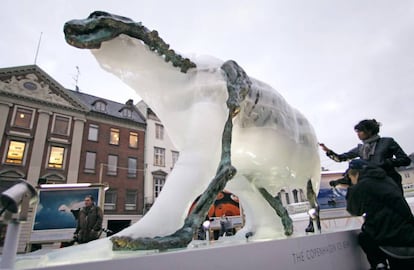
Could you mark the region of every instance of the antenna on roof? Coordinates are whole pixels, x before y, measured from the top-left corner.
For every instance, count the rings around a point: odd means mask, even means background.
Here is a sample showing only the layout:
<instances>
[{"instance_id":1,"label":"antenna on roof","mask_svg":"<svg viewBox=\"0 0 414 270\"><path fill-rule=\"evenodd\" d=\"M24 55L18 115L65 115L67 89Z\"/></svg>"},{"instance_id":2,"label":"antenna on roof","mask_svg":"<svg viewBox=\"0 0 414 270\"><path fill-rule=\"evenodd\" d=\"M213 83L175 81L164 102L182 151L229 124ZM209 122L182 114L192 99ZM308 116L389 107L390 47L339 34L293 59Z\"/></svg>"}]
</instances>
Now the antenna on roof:
<instances>
[{"instance_id":1,"label":"antenna on roof","mask_svg":"<svg viewBox=\"0 0 414 270\"><path fill-rule=\"evenodd\" d=\"M41 32L40 35L37 47L35 57L34 62L35 66L37 62L37 59L40 47L41 41L42 36L43 32Z\"/></svg>"},{"instance_id":2,"label":"antenna on roof","mask_svg":"<svg viewBox=\"0 0 414 270\"><path fill-rule=\"evenodd\" d=\"M80 70L78 66L76 66L77 72L75 76L73 78L75 82L75 88L76 92L79 92L78 82L80 74Z\"/></svg>"}]
</instances>

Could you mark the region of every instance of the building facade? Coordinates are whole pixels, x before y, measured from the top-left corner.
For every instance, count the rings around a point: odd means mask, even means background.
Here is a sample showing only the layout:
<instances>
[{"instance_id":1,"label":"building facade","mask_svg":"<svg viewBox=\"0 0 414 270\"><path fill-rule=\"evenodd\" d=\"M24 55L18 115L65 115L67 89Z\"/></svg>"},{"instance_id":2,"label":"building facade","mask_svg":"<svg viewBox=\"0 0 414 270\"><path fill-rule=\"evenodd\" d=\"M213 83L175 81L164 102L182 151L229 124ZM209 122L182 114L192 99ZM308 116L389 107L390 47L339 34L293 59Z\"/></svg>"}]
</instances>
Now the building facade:
<instances>
[{"instance_id":1,"label":"building facade","mask_svg":"<svg viewBox=\"0 0 414 270\"><path fill-rule=\"evenodd\" d=\"M89 107L82 139L82 144L80 156L80 166L78 176L79 182L104 184L110 188L105 192L104 209L106 222L105 227L114 232L118 232L135 222L142 216L144 207L144 156L146 123L143 117L134 105L132 100L128 100L125 104L122 104L76 91L70 92Z\"/></svg>"},{"instance_id":2,"label":"building facade","mask_svg":"<svg viewBox=\"0 0 414 270\"><path fill-rule=\"evenodd\" d=\"M107 195L102 197L105 213L104 226L116 232L136 221L142 216L144 207L144 152L146 121L130 100L123 104L66 89L36 65L0 69L0 191L4 191L18 179L24 179L36 188L39 182L57 184L91 183L108 185ZM30 233L33 225L34 209L30 209L28 221L22 225L18 252L24 252L30 241ZM0 237L4 236L6 224L1 224Z\"/></svg>"},{"instance_id":3,"label":"building facade","mask_svg":"<svg viewBox=\"0 0 414 270\"><path fill-rule=\"evenodd\" d=\"M145 183L144 212L148 211L160 193L179 156L179 150L174 145L169 137L167 132L155 113L148 106L142 99L136 106L145 118L147 125L146 133L145 158Z\"/></svg>"}]
</instances>

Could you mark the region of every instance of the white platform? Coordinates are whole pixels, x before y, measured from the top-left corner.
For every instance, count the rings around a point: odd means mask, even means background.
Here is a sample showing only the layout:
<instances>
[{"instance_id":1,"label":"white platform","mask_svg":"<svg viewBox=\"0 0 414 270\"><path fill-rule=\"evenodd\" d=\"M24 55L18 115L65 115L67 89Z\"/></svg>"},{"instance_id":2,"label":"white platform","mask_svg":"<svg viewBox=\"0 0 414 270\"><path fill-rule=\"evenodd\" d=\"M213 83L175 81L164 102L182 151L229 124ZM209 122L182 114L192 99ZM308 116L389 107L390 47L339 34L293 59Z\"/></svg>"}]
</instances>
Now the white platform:
<instances>
[{"instance_id":1,"label":"white platform","mask_svg":"<svg viewBox=\"0 0 414 270\"><path fill-rule=\"evenodd\" d=\"M87 263L76 264L76 262L71 262L71 264L44 268L31 268L35 269L78 270L128 269L163 270L161 269L200 270L223 269L250 269L257 270L261 269L300 270L319 269L356 270L369 268L364 255L357 243L356 237L358 230L345 231L310 235L280 240L274 240L258 242L248 242L236 244L222 243L213 243L206 245L202 242L196 247L173 251L136 256L131 252L124 253L124 258L120 257L116 259Z\"/></svg>"},{"instance_id":2,"label":"white platform","mask_svg":"<svg viewBox=\"0 0 414 270\"><path fill-rule=\"evenodd\" d=\"M240 269L259 270L263 269L294 270L318 270L323 269L332 270L357 270L369 268L365 255L360 248L357 242L357 235L362 224L362 219L358 217L350 217L344 209L334 209L322 212L322 234L317 233L305 235L304 230L308 222L308 217L305 213L292 215L294 226L295 236L286 239L263 241L258 242L250 241L235 242L217 241L209 243L201 241L193 241L188 248L160 253L155 251L115 252L113 257L92 262L81 263L68 259L65 265L36 268L43 255L41 251L18 256L15 269L40 269L73 270L82 269L95 270L114 269L118 270L127 269L163 270L162 269L196 270L227 269L225 270ZM413 211L414 198L407 198L408 202Z\"/></svg>"}]
</instances>

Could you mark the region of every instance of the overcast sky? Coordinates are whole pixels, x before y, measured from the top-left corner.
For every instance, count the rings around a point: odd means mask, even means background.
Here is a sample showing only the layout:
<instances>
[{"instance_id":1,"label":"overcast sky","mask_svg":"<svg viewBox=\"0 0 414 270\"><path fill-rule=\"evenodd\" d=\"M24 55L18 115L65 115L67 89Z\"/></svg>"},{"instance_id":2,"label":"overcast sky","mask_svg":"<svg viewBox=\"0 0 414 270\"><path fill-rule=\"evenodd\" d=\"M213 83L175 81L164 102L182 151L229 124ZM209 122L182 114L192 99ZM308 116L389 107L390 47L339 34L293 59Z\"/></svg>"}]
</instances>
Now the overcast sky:
<instances>
[{"instance_id":1,"label":"overcast sky","mask_svg":"<svg viewBox=\"0 0 414 270\"><path fill-rule=\"evenodd\" d=\"M414 152L413 134L414 130L413 112L414 92L414 1L356 0L212 0L206 1L184 0L173 1L159 0L98 0L94 1L74 0L2 0L0 22L0 68L24 65L36 64L66 88L74 89L78 66L80 71L77 84L83 92L124 103L131 98L136 102L141 98L116 78L102 70L88 51L77 49L66 44L63 33L63 25L68 20L86 18L92 11L101 10L125 16L142 23L150 29L157 30L162 38L176 51L187 54L211 55L224 60L232 59L238 62L250 76L270 84L285 97L288 102L305 114L313 125L319 141L338 152L348 151L359 142L353 129L355 124L364 118L374 118L383 123L380 135L394 137L408 154ZM342 169L346 164L340 165L328 159L321 153L322 166L334 170ZM36 53L40 37L41 41L37 57Z\"/></svg>"}]
</instances>

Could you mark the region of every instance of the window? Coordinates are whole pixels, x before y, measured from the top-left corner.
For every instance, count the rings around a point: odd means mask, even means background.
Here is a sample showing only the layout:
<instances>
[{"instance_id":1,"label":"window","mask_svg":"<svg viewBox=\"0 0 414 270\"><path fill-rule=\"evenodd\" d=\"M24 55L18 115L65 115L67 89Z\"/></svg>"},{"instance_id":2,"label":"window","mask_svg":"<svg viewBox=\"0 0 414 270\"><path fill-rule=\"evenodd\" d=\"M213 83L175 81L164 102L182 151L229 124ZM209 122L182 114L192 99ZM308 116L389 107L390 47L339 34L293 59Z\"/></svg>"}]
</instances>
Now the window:
<instances>
[{"instance_id":1,"label":"window","mask_svg":"<svg viewBox=\"0 0 414 270\"><path fill-rule=\"evenodd\" d=\"M138 148L138 134L134 132L130 132L129 135L129 147L134 148Z\"/></svg>"},{"instance_id":2,"label":"window","mask_svg":"<svg viewBox=\"0 0 414 270\"><path fill-rule=\"evenodd\" d=\"M155 124L155 131L156 135L155 133L156 139L158 139L163 140L164 136L164 129L163 125L159 124Z\"/></svg>"},{"instance_id":3,"label":"window","mask_svg":"<svg viewBox=\"0 0 414 270\"><path fill-rule=\"evenodd\" d=\"M97 101L94 106L95 110L102 112L105 112L106 110L106 104L102 101Z\"/></svg>"},{"instance_id":4,"label":"window","mask_svg":"<svg viewBox=\"0 0 414 270\"><path fill-rule=\"evenodd\" d=\"M122 116L128 118L132 118L132 111L133 110L126 108L122 110Z\"/></svg>"},{"instance_id":5,"label":"window","mask_svg":"<svg viewBox=\"0 0 414 270\"><path fill-rule=\"evenodd\" d=\"M64 147L56 146L51 146L50 149L48 163L47 167L50 168L62 169L63 168L64 160L65 149Z\"/></svg>"},{"instance_id":6,"label":"window","mask_svg":"<svg viewBox=\"0 0 414 270\"><path fill-rule=\"evenodd\" d=\"M87 173L95 173L96 165L96 153L94 152L86 152L86 156L85 163L84 172Z\"/></svg>"},{"instance_id":7,"label":"window","mask_svg":"<svg viewBox=\"0 0 414 270\"><path fill-rule=\"evenodd\" d=\"M293 197L294 203L298 203L299 201L298 192L295 188L292 192L293 193Z\"/></svg>"},{"instance_id":8,"label":"window","mask_svg":"<svg viewBox=\"0 0 414 270\"><path fill-rule=\"evenodd\" d=\"M177 151L171 151L172 153L172 167L174 167L176 162L177 162L179 156L179 152Z\"/></svg>"},{"instance_id":9,"label":"window","mask_svg":"<svg viewBox=\"0 0 414 270\"><path fill-rule=\"evenodd\" d=\"M117 191L113 189L106 190L105 195L104 210L116 210L117 192Z\"/></svg>"},{"instance_id":10,"label":"window","mask_svg":"<svg viewBox=\"0 0 414 270\"><path fill-rule=\"evenodd\" d=\"M15 113L13 117L13 126L23 128L29 129L32 127L34 110L20 107L16 107L15 109Z\"/></svg>"},{"instance_id":11,"label":"window","mask_svg":"<svg viewBox=\"0 0 414 270\"><path fill-rule=\"evenodd\" d=\"M137 168L137 160L138 159L129 157L128 160L128 177L133 178L137 177L136 176Z\"/></svg>"},{"instance_id":12,"label":"window","mask_svg":"<svg viewBox=\"0 0 414 270\"><path fill-rule=\"evenodd\" d=\"M97 125L91 124L89 125L88 140L91 141L98 141L99 130L99 126Z\"/></svg>"},{"instance_id":13,"label":"window","mask_svg":"<svg viewBox=\"0 0 414 270\"><path fill-rule=\"evenodd\" d=\"M113 145L119 145L119 129L111 128L110 131L110 139L109 143Z\"/></svg>"},{"instance_id":14,"label":"window","mask_svg":"<svg viewBox=\"0 0 414 270\"><path fill-rule=\"evenodd\" d=\"M286 203L289 204L290 204L290 198L288 193L285 193Z\"/></svg>"},{"instance_id":15,"label":"window","mask_svg":"<svg viewBox=\"0 0 414 270\"><path fill-rule=\"evenodd\" d=\"M56 113L54 116L52 128L52 133L63 135L69 135L71 118L68 117L60 115L56 115Z\"/></svg>"},{"instance_id":16,"label":"window","mask_svg":"<svg viewBox=\"0 0 414 270\"><path fill-rule=\"evenodd\" d=\"M154 197L157 198L162 190L163 187L165 183L165 176L161 175L154 175Z\"/></svg>"},{"instance_id":17,"label":"window","mask_svg":"<svg viewBox=\"0 0 414 270\"><path fill-rule=\"evenodd\" d=\"M165 166L165 150L164 148L154 147L154 165L157 166Z\"/></svg>"},{"instance_id":18,"label":"window","mask_svg":"<svg viewBox=\"0 0 414 270\"><path fill-rule=\"evenodd\" d=\"M27 142L14 140L10 140L7 152L5 163L20 165L21 165L25 162L24 161L26 146Z\"/></svg>"},{"instance_id":19,"label":"window","mask_svg":"<svg viewBox=\"0 0 414 270\"><path fill-rule=\"evenodd\" d=\"M107 175L117 175L117 168L118 156L112 155L108 155L108 164Z\"/></svg>"},{"instance_id":20,"label":"window","mask_svg":"<svg viewBox=\"0 0 414 270\"><path fill-rule=\"evenodd\" d=\"M128 190L126 191L125 206L125 210L136 210L137 195L137 191L135 190Z\"/></svg>"}]
</instances>

